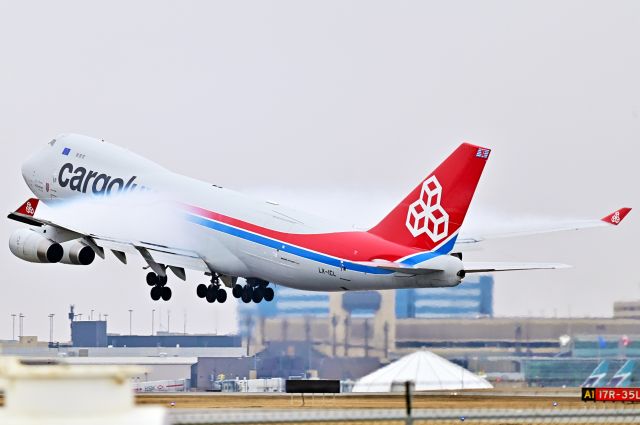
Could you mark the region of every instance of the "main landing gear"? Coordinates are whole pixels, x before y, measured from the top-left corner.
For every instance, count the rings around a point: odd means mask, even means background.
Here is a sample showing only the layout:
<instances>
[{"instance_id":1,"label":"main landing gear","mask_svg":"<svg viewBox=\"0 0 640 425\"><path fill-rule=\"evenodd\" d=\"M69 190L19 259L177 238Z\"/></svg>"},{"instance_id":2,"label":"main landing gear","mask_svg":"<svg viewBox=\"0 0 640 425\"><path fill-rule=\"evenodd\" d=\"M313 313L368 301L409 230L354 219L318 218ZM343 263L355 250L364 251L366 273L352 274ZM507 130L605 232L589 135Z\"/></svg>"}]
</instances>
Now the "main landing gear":
<instances>
[{"instance_id":1,"label":"main landing gear","mask_svg":"<svg viewBox=\"0 0 640 425\"><path fill-rule=\"evenodd\" d=\"M227 299L227 294L226 290L222 288L219 282L219 278L215 276L211 278L211 282L209 285L201 284L198 285L196 291L199 298L205 298L209 303L213 303L216 301L220 303L224 303Z\"/></svg>"},{"instance_id":2,"label":"main landing gear","mask_svg":"<svg viewBox=\"0 0 640 425\"><path fill-rule=\"evenodd\" d=\"M171 299L172 293L171 289L167 286L167 276L159 276L153 272L149 272L146 277L146 281L148 285L152 287L150 293L151 298L155 301L161 300L168 301Z\"/></svg>"},{"instance_id":3,"label":"main landing gear","mask_svg":"<svg viewBox=\"0 0 640 425\"><path fill-rule=\"evenodd\" d=\"M269 282L260 279L248 278L245 287L237 284L233 286L232 293L235 298L240 299L245 303L251 303L249 302L259 303L263 300L269 302L273 300L275 294L273 289L267 286Z\"/></svg>"}]
</instances>

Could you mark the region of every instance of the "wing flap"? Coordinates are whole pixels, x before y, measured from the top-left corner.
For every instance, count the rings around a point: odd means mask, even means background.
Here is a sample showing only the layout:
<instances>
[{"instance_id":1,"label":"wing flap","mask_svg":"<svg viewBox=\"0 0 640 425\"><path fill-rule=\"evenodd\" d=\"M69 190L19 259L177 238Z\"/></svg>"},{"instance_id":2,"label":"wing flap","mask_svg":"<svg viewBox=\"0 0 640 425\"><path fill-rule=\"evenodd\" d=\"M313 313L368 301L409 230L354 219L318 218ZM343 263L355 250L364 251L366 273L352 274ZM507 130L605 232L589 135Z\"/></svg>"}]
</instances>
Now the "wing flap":
<instances>
[{"instance_id":1,"label":"wing flap","mask_svg":"<svg viewBox=\"0 0 640 425\"><path fill-rule=\"evenodd\" d=\"M156 269L149 263L151 261L159 265L164 265L205 272L210 272L209 268L202 258L195 252L166 246L153 244L148 242L137 242L111 239L94 236L94 238L99 245L112 251L117 251L123 254L133 256L141 256L150 266L157 273Z\"/></svg>"}]
</instances>

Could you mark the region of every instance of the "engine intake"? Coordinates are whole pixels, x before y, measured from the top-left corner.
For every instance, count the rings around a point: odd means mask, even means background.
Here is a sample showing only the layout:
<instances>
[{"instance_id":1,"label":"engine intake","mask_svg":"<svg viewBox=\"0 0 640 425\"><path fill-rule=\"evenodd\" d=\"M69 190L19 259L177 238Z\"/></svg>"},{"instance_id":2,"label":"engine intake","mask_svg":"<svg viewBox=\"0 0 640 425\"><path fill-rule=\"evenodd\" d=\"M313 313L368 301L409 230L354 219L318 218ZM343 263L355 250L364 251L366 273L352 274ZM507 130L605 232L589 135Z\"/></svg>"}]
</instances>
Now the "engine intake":
<instances>
[{"instance_id":1,"label":"engine intake","mask_svg":"<svg viewBox=\"0 0 640 425\"><path fill-rule=\"evenodd\" d=\"M36 263L57 263L63 258L64 250L60 244L47 238L41 234L31 229L23 228L13 232L9 240L9 248L14 255L23 260Z\"/></svg>"}]
</instances>

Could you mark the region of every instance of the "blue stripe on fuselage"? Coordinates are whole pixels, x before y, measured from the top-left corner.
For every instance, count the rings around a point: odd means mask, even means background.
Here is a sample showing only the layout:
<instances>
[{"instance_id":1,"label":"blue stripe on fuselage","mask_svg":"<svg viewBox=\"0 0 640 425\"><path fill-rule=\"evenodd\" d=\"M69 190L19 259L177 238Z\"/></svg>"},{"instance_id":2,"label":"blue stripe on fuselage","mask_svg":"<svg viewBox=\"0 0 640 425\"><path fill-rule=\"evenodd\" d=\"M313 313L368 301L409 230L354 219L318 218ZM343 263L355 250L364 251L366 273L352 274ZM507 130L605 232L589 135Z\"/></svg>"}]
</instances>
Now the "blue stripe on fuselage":
<instances>
[{"instance_id":1,"label":"blue stripe on fuselage","mask_svg":"<svg viewBox=\"0 0 640 425\"><path fill-rule=\"evenodd\" d=\"M346 261L305 249L263 236L231 226L199 216L187 214L187 220L193 223L224 233L266 246L296 255L300 257L339 268L343 267L349 270L372 274L391 274L395 272L387 270Z\"/></svg>"}]
</instances>

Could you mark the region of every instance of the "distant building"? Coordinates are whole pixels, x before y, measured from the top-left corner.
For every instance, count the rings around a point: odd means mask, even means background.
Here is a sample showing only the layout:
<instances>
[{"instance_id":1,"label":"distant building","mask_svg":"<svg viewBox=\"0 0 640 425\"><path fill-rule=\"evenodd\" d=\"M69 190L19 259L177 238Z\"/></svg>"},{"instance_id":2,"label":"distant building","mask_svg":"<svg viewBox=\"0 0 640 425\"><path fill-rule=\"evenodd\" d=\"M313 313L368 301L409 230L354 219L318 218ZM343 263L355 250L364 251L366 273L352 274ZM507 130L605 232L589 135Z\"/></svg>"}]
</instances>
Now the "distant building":
<instances>
[{"instance_id":1,"label":"distant building","mask_svg":"<svg viewBox=\"0 0 640 425\"><path fill-rule=\"evenodd\" d=\"M73 346L78 347L107 347L108 345L106 325L107 325L107 321L79 321L75 320L71 322L71 335Z\"/></svg>"},{"instance_id":2,"label":"distant building","mask_svg":"<svg viewBox=\"0 0 640 425\"><path fill-rule=\"evenodd\" d=\"M285 342L274 341L269 343L259 352L255 356L235 358L225 357L212 358L208 357L199 357L196 362L191 368L191 383L192 387L202 391L212 390L216 389L216 381L222 381L231 379L262 378L286 378L319 377L327 379L356 379L379 368L381 364L377 358L330 358L315 348L315 344L302 341L293 342L289 341Z\"/></svg>"},{"instance_id":3,"label":"distant building","mask_svg":"<svg viewBox=\"0 0 640 425\"><path fill-rule=\"evenodd\" d=\"M459 286L448 288L429 288L396 290L396 315L397 319L418 318L493 317L493 278L489 276L467 277Z\"/></svg>"},{"instance_id":4,"label":"distant building","mask_svg":"<svg viewBox=\"0 0 640 425\"><path fill-rule=\"evenodd\" d=\"M493 317L493 278L489 276L466 277L464 282L457 287L446 288L396 289L395 310L397 318L448 317ZM259 303L239 304L241 316L245 314L256 315L264 318L309 316L318 317L328 317L333 313L329 293L305 291L274 285L275 296L273 301ZM379 291L354 291L341 294L341 308L354 317L372 317L379 311L381 304L381 296Z\"/></svg>"},{"instance_id":5,"label":"distant building","mask_svg":"<svg viewBox=\"0 0 640 425\"><path fill-rule=\"evenodd\" d=\"M107 334L107 321L79 321L75 320L71 322L71 335L73 347L127 347L131 348L140 347L199 347L203 348L210 347L240 347L242 344L241 337L233 335L205 335L173 334L141 335L129 335Z\"/></svg>"},{"instance_id":6,"label":"distant building","mask_svg":"<svg viewBox=\"0 0 640 425\"><path fill-rule=\"evenodd\" d=\"M239 304L240 314L246 314L257 315L264 318L279 317L306 316L308 315L320 317L328 317L330 312L329 301L329 294L325 292L321 292L303 291L289 288L279 285L272 285L275 293L274 300L270 302L262 302L258 304L253 303L245 304L240 301Z\"/></svg>"},{"instance_id":7,"label":"distant building","mask_svg":"<svg viewBox=\"0 0 640 425\"><path fill-rule=\"evenodd\" d=\"M614 310L613 314L614 318L636 319L640 319L640 299L635 301L619 301L614 303L613 310Z\"/></svg>"}]
</instances>

